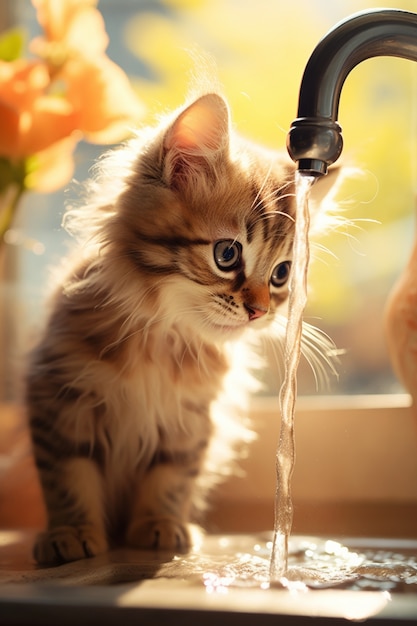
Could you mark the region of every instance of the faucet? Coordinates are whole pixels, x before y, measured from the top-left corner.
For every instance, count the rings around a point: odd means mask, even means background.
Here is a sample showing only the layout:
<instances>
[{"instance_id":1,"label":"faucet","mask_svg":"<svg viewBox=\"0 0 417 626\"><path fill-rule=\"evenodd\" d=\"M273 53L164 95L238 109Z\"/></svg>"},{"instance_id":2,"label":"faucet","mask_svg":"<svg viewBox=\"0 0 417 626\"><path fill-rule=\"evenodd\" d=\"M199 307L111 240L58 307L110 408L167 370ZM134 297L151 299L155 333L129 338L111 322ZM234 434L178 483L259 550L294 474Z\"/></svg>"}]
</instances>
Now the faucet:
<instances>
[{"instance_id":1,"label":"faucet","mask_svg":"<svg viewBox=\"0 0 417 626\"><path fill-rule=\"evenodd\" d=\"M298 169L301 174L316 177L326 174L328 166L335 162L341 154L343 146L342 130L338 122L338 113L341 91L346 78L353 68L366 59L379 56L392 56L417 61L417 14L397 9L375 9L357 13L337 24L318 44L307 63L301 83L299 97L298 116L292 124L287 137L287 148L291 157L298 165Z\"/></svg>"}]
</instances>

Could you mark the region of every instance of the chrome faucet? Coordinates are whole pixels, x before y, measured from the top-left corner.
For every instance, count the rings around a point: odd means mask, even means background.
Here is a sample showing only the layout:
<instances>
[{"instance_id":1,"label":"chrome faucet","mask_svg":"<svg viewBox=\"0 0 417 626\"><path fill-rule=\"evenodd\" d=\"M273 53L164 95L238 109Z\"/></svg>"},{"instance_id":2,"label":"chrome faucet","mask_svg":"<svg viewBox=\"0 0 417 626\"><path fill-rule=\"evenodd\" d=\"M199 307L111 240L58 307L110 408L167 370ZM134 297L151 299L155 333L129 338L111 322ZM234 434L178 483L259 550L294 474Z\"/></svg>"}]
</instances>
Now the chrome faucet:
<instances>
[{"instance_id":1,"label":"chrome faucet","mask_svg":"<svg viewBox=\"0 0 417 626\"><path fill-rule=\"evenodd\" d=\"M335 26L319 43L313 52L306 66L302 80L299 97L298 116L293 122L287 137L287 148L292 159L298 163L298 169L303 175L320 176L326 174L328 166L335 162L341 154L343 146L342 130L338 123L338 113L341 91L346 78L353 68L366 59L379 56L392 56L417 61L417 14L397 9L376 9L355 14Z\"/></svg>"}]
</instances>

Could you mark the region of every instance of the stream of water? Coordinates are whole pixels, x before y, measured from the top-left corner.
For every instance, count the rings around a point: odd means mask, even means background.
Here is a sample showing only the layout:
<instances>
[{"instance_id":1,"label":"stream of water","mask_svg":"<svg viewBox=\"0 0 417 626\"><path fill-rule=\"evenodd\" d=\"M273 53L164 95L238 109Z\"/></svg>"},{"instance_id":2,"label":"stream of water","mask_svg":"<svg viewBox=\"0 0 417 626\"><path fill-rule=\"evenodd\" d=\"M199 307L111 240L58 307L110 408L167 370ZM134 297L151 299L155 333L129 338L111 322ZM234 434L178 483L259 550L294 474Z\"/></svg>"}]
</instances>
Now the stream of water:
<instances>
[{"instance_id":1,"label":"stream of water","mask_svg":"<svg viewBox=\"0 0 417 626\"><path fill-rule=\"evenodd\" d=\"M291 496L291 481L295 460L294 415L297 392L297 370L300 357L303 314L307 301L307 280L309 257L309 213L308 202L310 190L315 178L298 175L296 182L296 217L293 254L293 264L289 287L289 308L284 350L286 371L280 394L281 426L276 456L277 482L275 501L275 520L273 540L267 544L270 551L268 581L266 577L265 561L260 560L262 549L257 552L257 580L267 587L277 585L297 589L302 587L321 588L337 586L346 589L415 592L417 584L417 559L415 549L409 555L385 550L370 550L360 553L334 541L313 542L309 545L300 544L295 548L294 539L289 550L293 511ZM245 565L239 564L238 569L247 574L247 561Z\"/></svg>"},{"instance_id":2,"label":"stream of water","mask_svg":"<svg viewBox=\"0 0 417 626\"><path fill-rule=\"evenodd\" d=\"M311 187L315 179L311 177L302 176L297 173L296 184L296 212L292 270L289 285L289 307L284 349L285 367L285 375L280 394L281 426L276 458L277 485L275 499L275 520L270 569L270 577L272 581L278 581L286 574L288 563L288 542L291 531L293 514L291 494L291 481L295 460L294 421L295 405L297 393L297 370L300 358L303 315L307 300L307 278L309 259L309 217L308 198Z\"/></svg>"}]
</instances>

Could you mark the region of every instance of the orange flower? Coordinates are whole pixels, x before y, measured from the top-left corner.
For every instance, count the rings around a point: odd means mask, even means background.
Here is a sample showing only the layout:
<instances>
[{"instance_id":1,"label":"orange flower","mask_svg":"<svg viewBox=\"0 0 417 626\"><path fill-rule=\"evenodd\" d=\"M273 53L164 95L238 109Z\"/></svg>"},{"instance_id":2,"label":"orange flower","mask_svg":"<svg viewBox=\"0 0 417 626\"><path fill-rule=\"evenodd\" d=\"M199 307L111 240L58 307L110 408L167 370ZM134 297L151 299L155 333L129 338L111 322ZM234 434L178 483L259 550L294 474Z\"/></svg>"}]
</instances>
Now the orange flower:
<instances>
[{"instance_id":1,"label":"orange flower","mask_svg":"<svg viewBox=\"0 0 417 626\"><path fill-rule=\"evenodd\" d=\"M64 86L65 96L72 106L77 117L77 128L83 132L88 140L94 143L111 143L122 139L126 134L127 124L138 120L142 113L143 109L132 89L125 73L105 55L108 42L102 17L97 9L95 0L32 0L37 12L38 19L44 30L44 36L36 39L32 42L32 50L47 62L52 80L57 80Z\"/></svg>"},{"instance_id":2,"label":"orange flower","mask_svg":"<svg viewBox=\"0 0 417 626\"><path fill-rule=\"evenodd\" d=\"M82 138L94 143L113 143L124 138L143 113L143 109L130 84L126 75L105 53L108 43L103 19L97 8L97 0L32 0L44 34L31 42L31 50L38 58L31 59L0 60L0 243L9 227L21 194L30 187L42 191L52 191L62 186L71 178L73 170L73 152L78 141Z\"/></svg>"},{"instance_id":3,"label":"orange flower","mask_svg":"<svg viewBox=\"0 0 417 626\"><path fill-rule=\"evenodd\" d=\"M44 150L52 144L72 134L76 127L76 116L72 108L67 101L62 98L48 94L49 76L45 66L42 62L18 60L13 62L6 62L0 61L0 118L1 122L0 145L0 156L8 157L15 161L23 159Z\"/></svg>"},{"instance_id":4,"label":"orange flower","mask_svg":"<svg viewBox=\"0 0 417 626\"><path fill-rule=\"evenodd\" d=\"M64 60L68 54L75 53L77 56L81 54L88 57L104 53L108 44L108 37L105 31L105 25L101 14L97 9L98 0L32 0L33 5L37 11L37 18L44 31L44 37L40 37L34 40L34 46L38 50L43 47L49 48L47 55L51 61L58 64Z\"/></svg>"}]
</instances>

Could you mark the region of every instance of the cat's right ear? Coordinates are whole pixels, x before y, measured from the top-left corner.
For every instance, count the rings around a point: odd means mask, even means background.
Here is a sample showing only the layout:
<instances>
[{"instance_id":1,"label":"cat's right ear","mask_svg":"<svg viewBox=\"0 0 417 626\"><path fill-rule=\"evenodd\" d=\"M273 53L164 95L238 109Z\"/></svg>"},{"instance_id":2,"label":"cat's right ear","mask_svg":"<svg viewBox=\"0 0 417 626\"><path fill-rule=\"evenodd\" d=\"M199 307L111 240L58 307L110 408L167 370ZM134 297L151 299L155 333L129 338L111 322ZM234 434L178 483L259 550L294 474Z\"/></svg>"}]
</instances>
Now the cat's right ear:
<instances>
[{"instance_id":1,"label":"cat's right ear","mask_svg":"<svg viewBox=\"0 0 417 626\"><path fill-rule=\"evenodd\" d=\"M170 186L178 187L197 175L210 172L213 164L229 146L229 112L226 102L218 94L206 94L198 99L180 113L165 135L164 140L164 172L166 180Z\"/></svg>"}]
</instances>

